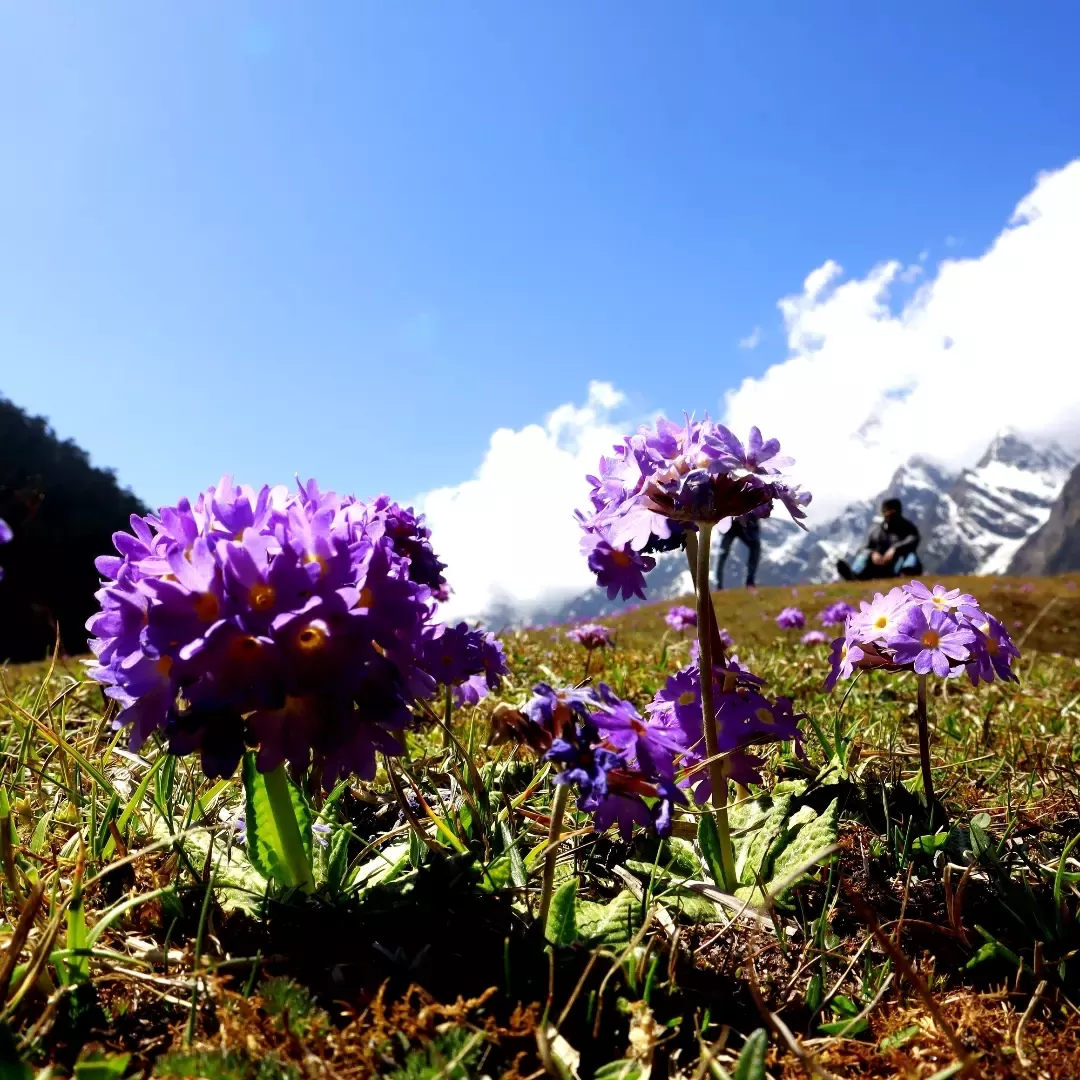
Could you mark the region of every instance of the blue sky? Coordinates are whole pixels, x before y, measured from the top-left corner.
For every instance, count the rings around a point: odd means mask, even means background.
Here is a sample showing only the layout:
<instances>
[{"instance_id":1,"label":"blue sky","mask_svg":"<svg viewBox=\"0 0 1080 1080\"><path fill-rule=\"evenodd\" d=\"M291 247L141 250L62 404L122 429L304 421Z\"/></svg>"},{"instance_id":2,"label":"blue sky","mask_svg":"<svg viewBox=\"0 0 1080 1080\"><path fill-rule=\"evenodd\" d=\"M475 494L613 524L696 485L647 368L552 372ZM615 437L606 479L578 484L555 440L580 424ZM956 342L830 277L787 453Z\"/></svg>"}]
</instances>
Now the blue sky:
<instances>
[{"instance_id":1,"label":"blue sky","mask_svg":"<svg viewBox=\"0 0 1080 1080\"><path fill-rule=\"evenodd\" d=\"M466 479L480 462L493 428L535 422L560 403L583 400L588 379L612 381L639 407L718 409L724 391L786 355L777 303L829 257L859 276L883 259L982 252L1041 170L1061 167L1080 153L1080 9L1071 3L913 5L588 2L392 2L114 4L7 5L0 16L0 144L0 393L49 420L153 505L192 493L231 469L244 482L288 481L296 470L362 496L385 490L402 497ZM758 325L762 342L752 351L737 344Z\"/></svg>"}]
</instances>

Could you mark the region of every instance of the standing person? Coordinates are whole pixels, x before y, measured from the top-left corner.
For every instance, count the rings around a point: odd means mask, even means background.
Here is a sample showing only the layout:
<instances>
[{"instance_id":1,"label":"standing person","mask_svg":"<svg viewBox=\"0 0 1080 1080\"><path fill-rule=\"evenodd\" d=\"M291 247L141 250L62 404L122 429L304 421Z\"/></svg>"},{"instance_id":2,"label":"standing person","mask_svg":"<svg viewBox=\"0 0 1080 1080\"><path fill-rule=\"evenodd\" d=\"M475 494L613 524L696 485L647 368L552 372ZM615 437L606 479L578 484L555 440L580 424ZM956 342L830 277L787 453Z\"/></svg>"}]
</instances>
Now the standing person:
<instances>
[{"instance_id":1,"label":"standing person","mask_svg":"<svg viewBox=\"0 0 1080 1080\"><path fill-rule=\"evenodd\" d=\"M716 588L722 591L724 567L734 540L740 538L747 548L747 566L746 587L753 587L761 550L760 531L760 518L750 515L734 518L728 531L722 535L717 569Z\"/></svg>"},{"instance_id":2,"label":"standing person","mask_svg":"<svg viewBox=\"0 0 1080 1080\"><path fill-rule=\"evenodd\" d=\"M871 528L864 547L850 564L844 560L837 561L837 571L844 580L865 580L895 576L901 573L919 574L922 569L916 550L920 540L920 534L914 523L902 516L902 506L899 499L891 498L881 503L882 521Z\"/></svg>"}]
</instances>

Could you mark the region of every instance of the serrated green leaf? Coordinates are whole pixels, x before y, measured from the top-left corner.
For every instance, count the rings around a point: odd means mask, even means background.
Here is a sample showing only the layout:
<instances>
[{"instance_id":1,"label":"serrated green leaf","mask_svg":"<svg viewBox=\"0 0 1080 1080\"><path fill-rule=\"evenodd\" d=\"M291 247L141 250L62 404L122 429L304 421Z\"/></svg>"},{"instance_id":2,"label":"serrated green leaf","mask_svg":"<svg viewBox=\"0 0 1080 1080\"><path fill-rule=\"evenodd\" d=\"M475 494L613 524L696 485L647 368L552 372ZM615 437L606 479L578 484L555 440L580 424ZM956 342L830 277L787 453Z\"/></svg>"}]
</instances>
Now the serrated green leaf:
<instances>
[{"instance_id":1,"label":"serrated green leaf","mask_svg":"<svg viewBox=\"0 0 1080 1080\"><path fill-rule=\"evenodd\" d=\"M326 883L329 890L333 893L339 892L343 885L349 864L348 849L350 836L348 830L344 828L338 828L334 834L330 843L326 863Z\"/></svg>"},{"instance_id":2,"label":"serrated green leaf","mask_svg":"<svg viewBox=\"0 0 1080 1080\"><path fill-rule=\"evenodd\" d=\"M257 769L255 753L249 752L244 755L242 772L245 795L245 814L248 855L253 866L262 876L286 885L300 885L289 866L270 804L265 778ZM310 865L312 850L312 817L302 794L290 780L286 780L304 851Z\"/></svg>"},{"instance_id":3,"label":"serrated green leaf","mask_svg":"<svg viewBox=\"0 0 1080 1080\"><path fill-rule=\"evenodd\" d=\"M768 1037L764 1029L759 1028L748 1037L738 1058L732 1080L764 1080L765 1074L765 1060L768 1049Z\"/></svg>"},{"instance_id":4,"label":"serrated green leaf","mask_svg":"<svg viewBox=\"0 0 1080 1080\"><path fill-rule=\"evenodd\" d=\"M556 945L569 945L578 941L576 916L577 898L577 878L571 878L556 890L552 897L545 929L546 940Z\"/></svg>"}]
</instances>

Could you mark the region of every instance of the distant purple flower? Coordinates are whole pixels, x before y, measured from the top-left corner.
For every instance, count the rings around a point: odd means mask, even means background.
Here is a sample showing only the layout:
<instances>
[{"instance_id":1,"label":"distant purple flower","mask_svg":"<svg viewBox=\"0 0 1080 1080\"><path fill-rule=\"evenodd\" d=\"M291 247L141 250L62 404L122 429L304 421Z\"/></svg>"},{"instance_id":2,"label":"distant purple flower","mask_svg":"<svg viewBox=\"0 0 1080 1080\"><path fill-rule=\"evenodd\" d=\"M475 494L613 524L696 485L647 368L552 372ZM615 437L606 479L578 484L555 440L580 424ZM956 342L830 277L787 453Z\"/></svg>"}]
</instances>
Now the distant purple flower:
<instances>
[{"instance_id":1,"label":"distant purple flower","mask_svg":"<svg viewBox=\"0 0 1080 1080\"><path fill-rule=\"evenodd\" d=\"M827 627L838 625L844 625L849 615L857 614L857 610L844 600L839 600L823 609L818 616L818 621L822 626Z\"/></svg>"},{"instance_id":2,"label":"distant purple flower","mask_svg":"<svg viewBox=\"0 0 1080 1080\"><path fill-rule=\"evenodd\" d=\"M585 624L567 631L566 637L590 651L598 648L611 647L614 643L611 629L598 624Z\"/></svg>"},{"instance_id":3,"label":"distant purple flower","mask_svg":"<svg viewBox=\"0 0 1080 1080\"><path fill-rule=\"evenodd\" d=\"M785 607L776 618L776 625L782 629L802 629L805 625L805 617L802 611L796 607Z\"/></svg>"},{"instance_id":4,"label":"distant purple flower","mask_svg":"<svg viewBox=\"0 0 1080 1080\"><path fill-rule=\"evenodd\" d=\"M828 639L823 631L812 629L803 635L801 639L802 644L808 646L823 644L827 643Z\"/></svg>"},{"instance_id":5,"label":"distant purple flower","mask_svg":"<svg viewBox=\"0 0 1080 1080\"><path fill-rule=\"evenodd\" d=\"M12 531L6 522L0 518L0 544L5 544L11 541L13 537ZM0 567L0 580L3 580L3 569Z\"/></svg>"},{"instance_id":6,"label":"distant purple flower","mask_svg":"<svg viewBox=\"0 0 1080 1080\"><path fill-rule=\"evenodd\" d=\"M684 605L676 605L669 610L664 618L666 623L673 631L682 632L697 626L697 615L694 609Z\"/></svg>"},{"instance_id":7,"label":"distant purple flower","mask_svg":"<svg viewBox=\"0 0 1080 1080\"><path fill-rule=\"evenodd\" d=\"M912 581L909 585L903 586L903 590L927 611L938 610L947 612L956 609L978 611L978 604L974 597L968 594L961 594L959 587L948 591L942 584L935 585L932 590L919 581Z\"/></svg>"},{"instance_id":8,"label":"distant purple flower","mask_svg":"<svg viewBox=\"0 0 1080 1080\"><path fill-rule=\"evenodd\" d=\"M962 661L968 658L970 651L968 646L974 641L975 635L971 630L960 627L954 619L941 610L933 610L928 613L921 607L912 607L889 643L895 660L899 664L911 663L916 674L934 673L942 678L950 673L950 661Z\"/></svg>"}]
</instances>

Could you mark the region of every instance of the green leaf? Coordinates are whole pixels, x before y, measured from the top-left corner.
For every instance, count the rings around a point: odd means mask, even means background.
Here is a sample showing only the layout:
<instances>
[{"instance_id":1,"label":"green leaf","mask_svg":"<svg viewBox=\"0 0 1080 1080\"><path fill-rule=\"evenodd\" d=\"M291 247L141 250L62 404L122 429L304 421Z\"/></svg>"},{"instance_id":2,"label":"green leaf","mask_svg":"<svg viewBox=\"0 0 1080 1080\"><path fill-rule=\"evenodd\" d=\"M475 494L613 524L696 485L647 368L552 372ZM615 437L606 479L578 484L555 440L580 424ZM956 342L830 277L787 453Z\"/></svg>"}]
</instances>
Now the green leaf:
<instances>
[{"instance_id":1,"label":"green leaf","mask_svg":"<svg viewBox=\"0 0 1080 1080\"><path fill-rule=\"evenodd\" d=\"M262 876L287 885L298 885L291 870L270 804L265 778L257 769L255 753L247 752L243 760L243 779L245 794L245 814L248 855L253 866ZM296 818L304 851L310 865L312 850L312 817L302 794L291 781L287 781L291 804Z\"/></svg>"},{"instance_id":2,"label":"green leaf","mask_svg":"<svg viewBox=\"0 0 1080 1080\"><path fill-rule=\"evenodd\" d=\"M886 1051L901 1048L923 1033L923 1029L918 1025L910 1025L895 1033L882 1039L878 1046L881 1051Z\"/></svg>"},{"instance_id":3,"label":"green leaf","mask_svg":"<svg viewBox=\"0 0 1080 1080\"><path fill-rule=\"evenodd\" d=\"M578 939L590 945L600 945L616 948L624 947L638 930L642 922L643 911L640 903L628 890L624 890L607 903L578 900L576 904L575 916Z\"/></svg>"},{"instance_id":4,"label":"green leaf","mask_svg":"<svg viewBox=\"0 0 1080 1080\"><path fill-rule=\"evenodd\" d=\"M344 828L338 828L334 834L329 847L329 852L326 862L326 884L331 893L338 893L342 888L349 865L348 850L350 835L348 830Z\"/></svg>"},{"instance_id":5,"label":"green leaf","mask_svg":"<svg viewBox=\"0 0 1080 1080\"><path fill-rule=\"evenodd\" d=\"M579 940L577 931L576 918L577 882L576 878L572 878L561 886L552 897L545 929L546 940L556 945L570 945Z\"/></svg>"},{"instance_id":6,"label":"green leaf","mask_svg":"<svg viewBox=\"0 0 1080 1080\"><path fill-rule=\"evenodd\" d=\"M75 1080L116 1080L126 1072L131 1059L131 1054L106 1054L98 1052L92 1052L74 1065L74 1074Z\"/></svg>"},{"instance_id":7,"label":"green leaf","mask_svg":"<svg viewBox=\"0 0 1080 1080\"><path fill-rule=\"evenodd\" d=\"M732 1080L765 1080L765 1060L768 1049L768 1037L764 1029L759 1028L748 1037L738 1058Z\"/></svg>"},{"instance_id":8,"label":"green leaf","mask_svg":"<svg viewBox=\"0 0 1080 1080\"><path fill-rule=\"evenodd\" d=\"M727 891L727 886L724 879L721 846L715 818L710 814L706 813L699 816L698 829L698 839L705 862L714 883L720 890Z\"/></svg>"}]
</instances>

